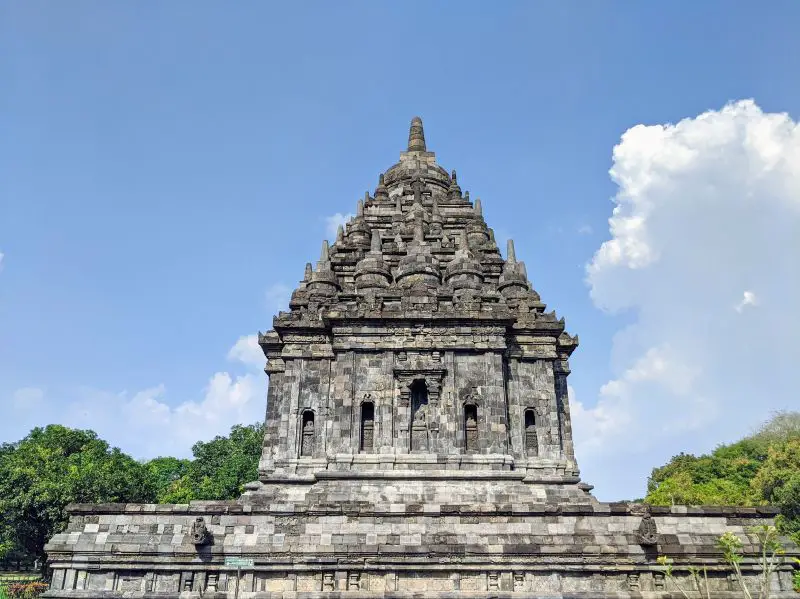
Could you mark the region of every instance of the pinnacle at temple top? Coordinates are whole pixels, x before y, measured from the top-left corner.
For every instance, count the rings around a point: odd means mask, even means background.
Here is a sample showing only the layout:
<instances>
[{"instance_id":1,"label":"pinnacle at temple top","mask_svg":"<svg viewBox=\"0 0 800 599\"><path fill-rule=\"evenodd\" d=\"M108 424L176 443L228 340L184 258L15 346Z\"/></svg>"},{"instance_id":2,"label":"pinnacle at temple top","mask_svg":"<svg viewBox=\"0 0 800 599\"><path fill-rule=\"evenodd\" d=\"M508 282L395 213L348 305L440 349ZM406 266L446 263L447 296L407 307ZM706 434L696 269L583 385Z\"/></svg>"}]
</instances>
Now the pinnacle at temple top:
<instances>
[{"instance_id":1,"label":"pinnacle at temple top","mask_svg":"<svg viewBox=\"0 0 800 599\"><path fill-rule=\"evenodd\" d=\"M419 151L426 152L426 147L422 121L420 117L414 117L412 120L409 134L408 151Z\"/></svg>"},{"instance_id":2,"label":"pinnacle at temple top","mask_svg":"<svg viewBox=\"0 0 800 599\"><path fill-rule=\"evenodd\" d=\"M325 240L317 265L307 264L304 278L291 296L290 312L278 315L274 321L277 328L333 317L379 316L386 318L408 317L414 314L432 318L470 317L475 318L503 318L509 321L547 323L563 331L563 321L558 321L553 313L545 313L545 306L529 282L524 263L515 259L513 240L509 240L505 260L498 249L493 230L484 221L480 199L471 200L468 192L462 192L455 170L449 173L437 164L435 153L428 151L421 117L414 117L410 125L407 150L401 153L399 161L380 174L376 188L357 202L356 216L339 229L336 240L331 247Z\"/></svg>"}]
</instances>

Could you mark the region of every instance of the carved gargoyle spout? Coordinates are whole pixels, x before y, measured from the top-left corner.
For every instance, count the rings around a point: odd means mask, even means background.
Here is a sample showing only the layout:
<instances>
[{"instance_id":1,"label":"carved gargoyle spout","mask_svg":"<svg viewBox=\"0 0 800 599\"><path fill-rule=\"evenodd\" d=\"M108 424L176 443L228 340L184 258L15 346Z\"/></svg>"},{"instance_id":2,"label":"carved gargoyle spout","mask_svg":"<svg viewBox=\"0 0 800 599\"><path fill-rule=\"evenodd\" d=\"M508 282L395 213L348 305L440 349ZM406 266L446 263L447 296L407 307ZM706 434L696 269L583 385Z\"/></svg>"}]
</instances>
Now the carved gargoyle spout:
<instances>
[{"instance_id":1,"label":"carved gargoyle spout","mask_svg":"<svg viewBox=\"0 0 800 599\"><path fill-rule=\"evenodd\" d=\"M190 532L193 544L197 546L201 546L209 544L212 539L211 533L206 526L203 517L197 517L193 523Z\"/></svg>"}]
</instances>

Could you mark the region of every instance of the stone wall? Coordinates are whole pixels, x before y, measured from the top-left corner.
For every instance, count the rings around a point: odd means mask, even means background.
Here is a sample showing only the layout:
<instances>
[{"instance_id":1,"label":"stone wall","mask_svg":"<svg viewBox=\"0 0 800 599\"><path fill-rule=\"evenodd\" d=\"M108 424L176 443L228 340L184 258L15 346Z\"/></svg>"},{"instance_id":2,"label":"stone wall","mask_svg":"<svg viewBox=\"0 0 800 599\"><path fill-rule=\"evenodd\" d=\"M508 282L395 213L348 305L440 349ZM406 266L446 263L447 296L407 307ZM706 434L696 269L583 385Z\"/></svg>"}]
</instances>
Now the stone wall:
<instances>
[{"instance_id":1,"label":"stone wall","mask_svg":"<svg viewBox=\"0 0 800 599\"><path fill-rule=\"evenodd\" d=\"M399 455L416 453L416 461L444 460L444 468L472 468L481 463L491 470L499 463L506 469L518 468L540 477L576 474L571 437L564 434L568 419L564 384L558 385L553 360L508 358L502 350L418 350L411 348L402 350L368 351L356 348L332 351L332 358L284 358L282 371L271 376L262 476L308 475L316 470L374 468L375 459L364 459L364 454ZM416 381L424 382L428 395L423 446L411 448L410 443L414 425L412 387ZM372 446L362 450L362 406L366 402L374 406ZM532 451L526 444L526 409L534 415L536 444ZM310 413L313 417L313 451L303 451L303 439ZM483 459L447 460L447 456L487 456ZM465 436L468 427L472 432L469 447Z\"/></svg>"},{"instance_id":2,"label":"stone wall","mask_svg":"<svg viewBox=\"0 0 800 599\"><path fill-rule=\"evenodd\" d=\"M239 597L309 597L332 591L360 597L409 597L417 592L429 597L466 596L484 597L580 594L605 597L661 596L671 590L654 558L660 553L674 558L678 576L687 577L686 564L707 566L714 597L737 596L738 587L715 547L716 538L728 530L746 539L749 526L772 521L773 510L749 508L651 508L659 535L657 546L643 546L636 534L643 517L632 504L602 504L571 506L502 504L495 496L484 505L435 504L333 505L294 504L248 505L246 501L167 506L142 504L73 506L69 527L47 545L54 577L48 597L139 597L148 596L175 597L188 591L202 595L215 592L234 597L236 570L224 565L225 557L250 557L255 565L240 572ZM782 567L773 580L774 597L791 597L791 566ZM192 523L200 516L213 536L210 544L195 546L191 537ZM756 547L746 543L745 576L755 585L753 559Z\"/></svg>"}]
</instances>

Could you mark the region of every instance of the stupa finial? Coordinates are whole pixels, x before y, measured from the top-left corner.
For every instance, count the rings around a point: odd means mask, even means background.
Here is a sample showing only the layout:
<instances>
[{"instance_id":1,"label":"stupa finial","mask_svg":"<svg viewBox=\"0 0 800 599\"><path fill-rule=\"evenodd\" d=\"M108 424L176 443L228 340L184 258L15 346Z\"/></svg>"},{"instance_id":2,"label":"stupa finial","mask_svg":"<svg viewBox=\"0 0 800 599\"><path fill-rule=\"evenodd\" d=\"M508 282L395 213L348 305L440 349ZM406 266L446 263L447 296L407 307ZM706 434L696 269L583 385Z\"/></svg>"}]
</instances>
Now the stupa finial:
<instances>
[{"instance_id":1,"label":"stupa finial","mask_svg":"<svg viewBox=\"0 0 800 599\"><path fill-rule=\"evenodd\" d=\"M304 282L309 282L311 281L312 273L313 273L312 264L308 261L305 266L304 277Z\"/></svg>"},{"instance_id":2,"label":"stupa finial","mask_svg":"<svg viewBox=\"0 0 800 599\"><path fill-rule=\"evenodd\" d=\"M343 241L344 237L344 228L342 224L339 224L337 228L336 242L339 243Z\"/></svg>"},{"instance_id":3,"label":"stupa finial","mask_svg":"<svg viewBox=\"0 0 800 599\"><path fill-rule=\"evenodd\" d=\"M513 239L508 239L507 242L507 259L506 257L507 262L512 263L516 262L514 243Z\"/></svg>"},{"instance_id":4,"label":"stupa finial","mask_svg":"<svg viewBox=\"0 0 800 599\"><path fill-rule=\"evenodd\" d=\"M425 152L426 150L426 146L422 121L420 117L417 116L412 119L409 133L408 144L408 152L418 151Z\"/></svg>"},{"instance_id":5,"label":"stupa finial","mask_svg":"<svg viewBox=\"0 0 800 599\"><path fill-rule=\"evenodd\" d=\"M328 239L323 240L319 262L322 264L327 264L330 260Z\"/></svg>"}]
</instances>

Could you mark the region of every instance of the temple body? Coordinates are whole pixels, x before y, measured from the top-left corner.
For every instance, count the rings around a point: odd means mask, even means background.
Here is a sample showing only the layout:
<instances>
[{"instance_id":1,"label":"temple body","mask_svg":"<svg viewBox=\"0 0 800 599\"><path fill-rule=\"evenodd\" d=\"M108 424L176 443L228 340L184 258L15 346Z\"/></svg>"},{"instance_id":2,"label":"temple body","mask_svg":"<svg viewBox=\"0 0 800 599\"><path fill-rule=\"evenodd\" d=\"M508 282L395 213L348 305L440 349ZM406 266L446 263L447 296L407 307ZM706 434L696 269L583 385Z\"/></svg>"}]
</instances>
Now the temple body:
<instances>
[{"instance_id":1,"label":"temple body","mask_svg":"<svg viewBox=\"0 0 800 599\"><path fill-rule=\"evenodd\" d=\"M574 454L567 395L568 358L578 341L564 332L564 322L548 312L526 278L524 265L514 259L513 251L503 259L478 206L463 196L455 178L436 164L434 154L424 150L424 144L409 143L410 150L381 177L376 193L360 202L356 214L330 249L325 245L320 260L292 296L290 310L275 317L273 330L258 338L267 357L270 381L261 474L264 483L322 472L362 472L378 470L511 471L524 474L526 481L579 482Z\"/></svg>"},{"instance_id":2,"label":"temple body","mask_svg":"<svg viewBox=\"0 0 800 599\"><path fill-rule=\"evenodd\" d=\"M567 391L568 359L579 340L564 331L564 322L545 310L510 242L503 258L483 217L479 199L473 203L427 149L420 119L413 119L406 153L380 177L377 188L358 203L357 213L330 248L326 241L316 266L307 265L303 281L291 297L290 310L275 317L272 330L259 336L269 380L265 436L258 477L239 500L181 505L73 505L69 526L46 546L54 575L48 597L269 597L649 597L678 596L655 559L662 554L674 559L676 576L687 586L690 567L707 566L712 597L737 597L739 585L723 562L715 540L726 531L744 539L743 578L757 589L758 551L747 531L754 525L772 523L775 511L769 508L652 508L638 504L598 502L580 480L574 453ZM773 598L793 598L788 561L769 580ZM238 571L231 558L247 565Z\"/></svg>"}]
</instances>

